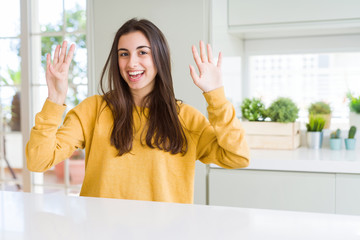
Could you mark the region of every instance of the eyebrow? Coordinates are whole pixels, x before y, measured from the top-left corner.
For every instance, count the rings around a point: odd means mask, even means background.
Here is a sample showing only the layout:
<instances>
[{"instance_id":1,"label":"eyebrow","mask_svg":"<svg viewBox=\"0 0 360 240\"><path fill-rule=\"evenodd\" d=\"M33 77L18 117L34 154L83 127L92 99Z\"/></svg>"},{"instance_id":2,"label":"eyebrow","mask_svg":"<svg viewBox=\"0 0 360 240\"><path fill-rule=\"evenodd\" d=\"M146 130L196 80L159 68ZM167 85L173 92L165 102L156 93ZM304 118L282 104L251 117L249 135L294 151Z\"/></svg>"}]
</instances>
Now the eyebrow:
<instances>
[{"instance_id":1,"label":"eyebrow","mask_svg":"<svg viewBox=\"0 0 360 240\"><path fill-rule=\"evenodd\" d=\"M151 47L147 46L139 46L135 49L147 48L151 50ZM128 49L124 48L119 48L118 51L130 51Z\"/></svg>"}]
</instances>

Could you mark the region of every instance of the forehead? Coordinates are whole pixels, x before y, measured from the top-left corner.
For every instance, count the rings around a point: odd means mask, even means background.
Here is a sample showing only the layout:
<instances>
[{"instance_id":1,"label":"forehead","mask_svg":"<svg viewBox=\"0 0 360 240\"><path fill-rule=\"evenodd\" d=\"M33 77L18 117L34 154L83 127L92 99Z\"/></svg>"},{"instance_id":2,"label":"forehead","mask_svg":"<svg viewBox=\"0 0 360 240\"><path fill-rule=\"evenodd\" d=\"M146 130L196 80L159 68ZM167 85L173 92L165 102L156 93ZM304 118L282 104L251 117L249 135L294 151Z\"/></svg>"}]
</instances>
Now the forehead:
<instances>
[{"instance_id":1,"label":"forehead","mask_svg":"<svg viewBox=\"0 0 360 240\"><path fill-rule=\"evenodd\" d=\"M129 50L135 49L140 46L149 46L150 48L150 43L146 36L140 31L134 31L136 32L131 32L123 35L121 36L118 42L118 49L121 48L125 48Z\"/></svg>"}]
</instances>

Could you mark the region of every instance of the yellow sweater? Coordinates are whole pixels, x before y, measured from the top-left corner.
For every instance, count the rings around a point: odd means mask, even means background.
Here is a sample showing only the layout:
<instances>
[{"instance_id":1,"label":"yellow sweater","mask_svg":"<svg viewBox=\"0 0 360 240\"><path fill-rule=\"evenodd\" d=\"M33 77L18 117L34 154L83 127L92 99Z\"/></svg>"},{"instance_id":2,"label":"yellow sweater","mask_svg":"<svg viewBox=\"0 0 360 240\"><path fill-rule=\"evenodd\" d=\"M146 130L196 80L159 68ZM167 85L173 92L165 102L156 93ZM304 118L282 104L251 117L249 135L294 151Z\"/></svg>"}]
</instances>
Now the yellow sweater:
<instances>
[{"instance_id":1,"label":"yellow sweater","mask_svg":"<svg viewBox=\"0 0 360 240\"><path fill-rule=\"evenodd\" d=\"M208 105L208 119L196 109L186 104L180 104L179 118L185 129L185 133L188 141L188 151L184 156L180 154L173 155L158 149L152 149L141 144L140 139L141 130L146 121L143 115L134 114L134 122L136 129L140 129L135 134L132 151L120 157L117 156L118 150L110 144L110 138L113 122L112 113L101 96L97 95L87 98L68 113L62 126L58 128L62 120L62 115L66 107L51 102L47 100L42 109L36 116L35 125L31 131L30 139L26 147L27 166L30 171L42 172L47 170L70 156L76 148L85 148L86 152L85 163L85 176L80 195L86 196L142 200L187 203L193 202L195 160L199 160L206 164L213 163L225 168L239 168L249 166L249 149L244 138L244 131L240 122L236 117L234 107L225 97L223 87L204 94Z\"/></svg>"}]
</instances>

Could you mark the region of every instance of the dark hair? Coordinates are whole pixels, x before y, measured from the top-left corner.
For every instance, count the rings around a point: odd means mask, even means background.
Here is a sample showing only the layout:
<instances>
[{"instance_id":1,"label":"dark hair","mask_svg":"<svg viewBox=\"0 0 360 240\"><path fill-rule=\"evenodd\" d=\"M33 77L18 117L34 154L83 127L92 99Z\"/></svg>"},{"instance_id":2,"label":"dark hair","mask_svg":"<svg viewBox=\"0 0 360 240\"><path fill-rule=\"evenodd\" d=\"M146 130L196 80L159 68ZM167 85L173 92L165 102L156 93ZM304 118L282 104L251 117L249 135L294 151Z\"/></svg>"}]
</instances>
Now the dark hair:
<instances>
[{"instance_id":1,"label":"dark hair","mask_svg":"<svg viewBox=\"0 0 360 240\"><path fill-rule=\"evenodd\" d=\"M170 53L166 39L160 30L151 22L144 19L138 20L134 18L128 21L120 27L115 36L111 50L102 72L100 83L103 98L111 110L113 115L114 121L111 137L111 144L117 148L119 157L120 156L131 151L134 134L133 115L133 111L135 104L131 93L129 87L121 75L118 62L118 43L121 36L131 32L140 31L146 36L150 43L153 60L157 71L155 78L154 89L143 99L142 106L148 107L149 111L147 117L145 142L151 148L157 148L173 154L181 153L186 154L188 147L187 140L178 116L179 110L179 106L174 94L171 72ZM105 85L105 79L106 72L108 75L108 86ZM106 86L109 90L105 90Z\"/></svg>"}]
</instances>

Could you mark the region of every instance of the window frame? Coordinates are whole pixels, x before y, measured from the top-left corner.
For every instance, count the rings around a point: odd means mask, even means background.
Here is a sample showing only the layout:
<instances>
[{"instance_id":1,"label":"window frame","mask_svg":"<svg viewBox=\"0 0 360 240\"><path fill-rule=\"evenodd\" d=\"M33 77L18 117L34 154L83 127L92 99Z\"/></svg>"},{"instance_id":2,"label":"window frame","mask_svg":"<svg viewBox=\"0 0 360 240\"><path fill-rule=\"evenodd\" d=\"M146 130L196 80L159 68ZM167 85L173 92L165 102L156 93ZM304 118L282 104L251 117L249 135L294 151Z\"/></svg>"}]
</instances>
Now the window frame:
<instances>
[{"instance_id":1,"label":"window frame","mask_svg":"<svg viewBox=\"0 0 360 240\"><path fill-rule=\"evenodd\" d=\"M21 29L20 34L20 48L21 66L20 64L21 72L21 91L22 95L21 100L21 123L22 145L23 153L22 157L23 161L22 178L22 190L25 192L32 192L34 189L34 173L30 172L27 167L25 152L26 145L30 137L30 132L34 122L33 116L32 89L34 87L32 82L33 74L32 72L33 66L31 58L32 47L31 42L32 35L31 28L32 28L31 24L34 18L32 15L32 8L33 0L20 0L20 25ZM93 42L93 7L93 0L86 0L86 28L84 32L86 36L87 56L87 60L88 96L95 94L96 88L96 84L94 80L94 75ZM63 187L67 193L67 189L71 188L70 184L65 183ZM44 183L43 186L47 186ZM65 28L64 31L66 35Z\"/></svg>"}]
</instances>

